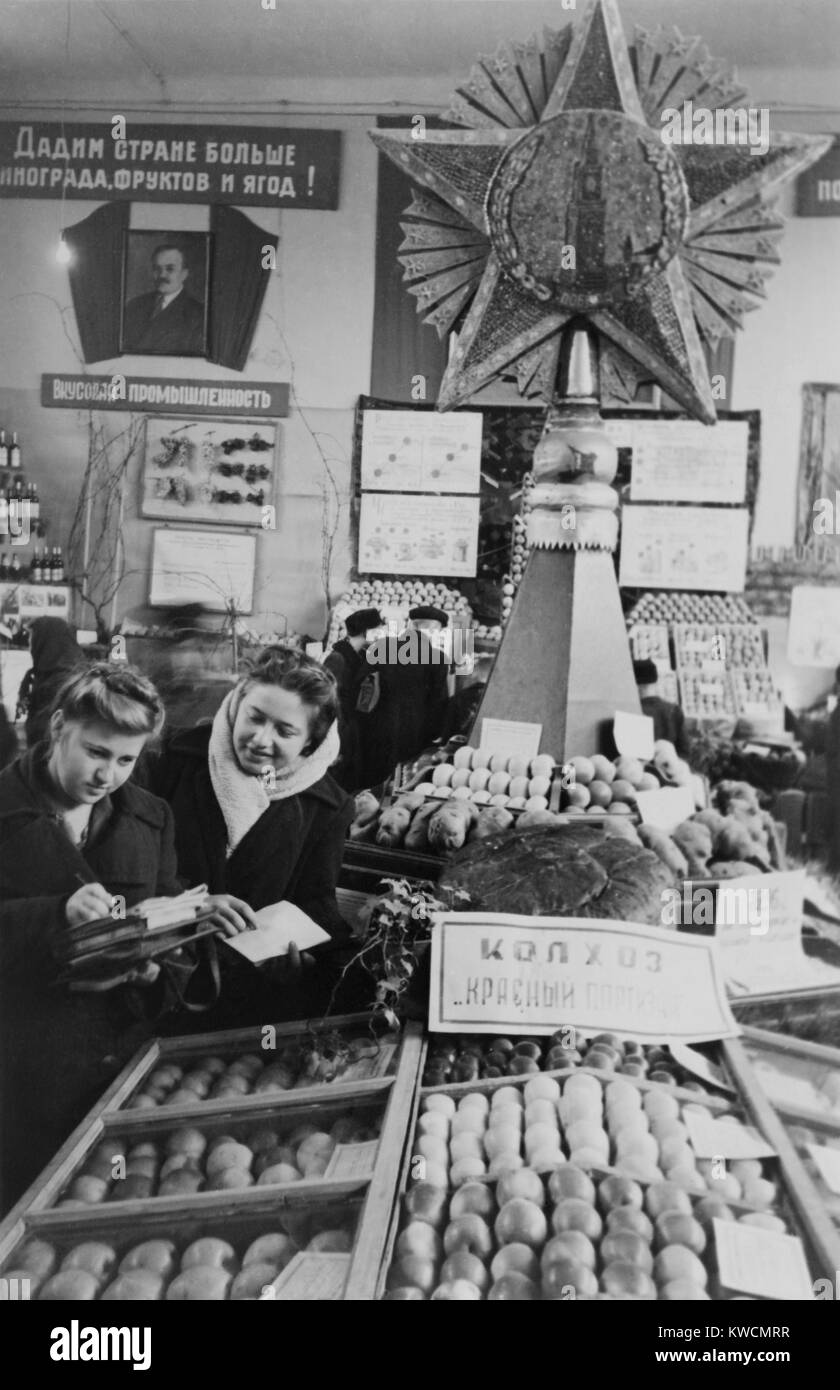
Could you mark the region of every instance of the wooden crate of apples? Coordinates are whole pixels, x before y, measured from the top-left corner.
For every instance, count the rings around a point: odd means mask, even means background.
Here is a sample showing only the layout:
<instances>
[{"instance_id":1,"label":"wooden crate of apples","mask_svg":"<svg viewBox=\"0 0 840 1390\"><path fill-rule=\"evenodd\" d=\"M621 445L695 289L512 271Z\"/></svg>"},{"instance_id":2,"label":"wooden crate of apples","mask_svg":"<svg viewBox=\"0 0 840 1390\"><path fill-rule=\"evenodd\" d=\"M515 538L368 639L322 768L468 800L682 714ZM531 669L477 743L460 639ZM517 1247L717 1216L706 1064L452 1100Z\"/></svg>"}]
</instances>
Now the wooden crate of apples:
<instances>
[{"instance_id":1,"label":"wooden crate of apples","mask_svg":"<svg viewBox=\"0 0 840 1390\"><path fill-rule=\"evenodd\" d=\"M347 1253L349 1262L357 1226L359 1202L345 1198L343 1205L282 1214L264 1212L235 1219L210 1218L197 1234L195 1224L170 1216L165 1225L158 1222L125 1224L106 1231L42 1230L35 1222L3 1262L3 1278L29 1280L30 1298L40 1301L251 1301L274 1295L274 1282L302 1250L315 1254Z\"/></svg>"},{"instance_id":2,"label":"wooden crate of apples","mask_svg":"<svg viewBox=\"0 0 840 1390\"><path fill-rule=\"evenodd\" d=\"M142 1132L110 1133L91 1149L58 1197L56 1208L75 1209L113 1203L171 1197L188 1199L199 1193L240 1191L323 1179L338 1146L379 1139L384 1101L377 1107L344 1109L338 1104L324 1105L316 1115L290 1107L239 1118L232 1114L201 1125L173 1121L167 1127L157 1123Z\"/></svg>"},{"instance_id":3,"label":"wooden crate of apples","mask_svg":"<svg viewBox=\"0 0 840 1390\"><path fill-rule=\"evenodd\" d=\"M385 1298L390 1301L554 1301L574 1299L702 1300L725 1296L717 1284L712 1224L715 1219L740 1222L783 1233L794 1229L771 1161L743 1160L721 1165L695 1158L683 1119L691 1105L706 1114L696 1095L582 1069L560 1077L543 1074L503 1083L426 1092L422 1098L410 1168L414 1179L403 1199L403 1220L387 1276ZM712 1114L728 1113L731 1123L744 1123L741 1113L718 1102Z\"/></svg>"}]
</instances>

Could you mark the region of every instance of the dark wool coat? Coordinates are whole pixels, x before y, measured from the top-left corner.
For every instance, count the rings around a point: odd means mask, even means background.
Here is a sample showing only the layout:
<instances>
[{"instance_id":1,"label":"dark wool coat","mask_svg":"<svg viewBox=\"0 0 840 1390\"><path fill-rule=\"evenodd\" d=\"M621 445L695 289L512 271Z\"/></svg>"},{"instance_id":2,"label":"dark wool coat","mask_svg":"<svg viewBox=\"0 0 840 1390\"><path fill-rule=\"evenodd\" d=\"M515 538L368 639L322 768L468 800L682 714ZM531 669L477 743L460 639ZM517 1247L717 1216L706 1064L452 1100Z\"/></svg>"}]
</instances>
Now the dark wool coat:
<instances>
[{"instance_id":1,"label":"dark wool coat","mask_svg":"<svg viewBox=\"0 0 840 1390\"><path fill-rule=\"evenodd\" d=\"M329 933L336 949L348 945L349 931L337 907L335 893L347 830L354 813L353 803L328 774L300 794L273 802L227 858L227 828L210 779L208 756L211 725L173 734L158 757L149 759L143 771L145 783L168 801L174 815L179 872L191 886L206 882L213 893L231 893L256 909L285 900L294 903ZM218 1009L200 1016L200 1028L234 1027L300 1017L325 1008L329 995L325 981L333 981L338 955L327 942L313 952L318 963L295 983L293 996L271 966L258 969L221 945L222 994Z\"/></svg>"},{"instance_id":2,"label":"dark wool coat","mask_svg":"<svg viewBox=\"0 0 840 1390\"><path fill-rule=\"evenodd\" d=\"M110 798L110 814L90 846L75 848L56 819L37 774L37 748L0 773L0 1105L2 1109L2 1203L6 1209L32 1181L142 1043L161 1029L152 1021L162 1006L162 990L118 988L104 993L74 993L53 983L57 972L56 941L66 929L65 902L84 881L98 881L131 906L149 896L178 894L172 814L164 802L128 782Z\"/></svg>"},{"instance_id":3,"label":"dark wool coat","mask_svg":"<svg viewBox=\"0 0 840 1390\"><path fill-rule=\"evenodd\" d=\"M365 785L361 755L360 732L360 722L367 716L360 716L356 707L363 678L372 670L366 661L364 653L356 651L347 639L341 639L325 657L323 664L336 679L340 706L339 727L341 743L341 759L333 773L336 781L347 791L357 791Z\"/></svg>"}]
</instances>

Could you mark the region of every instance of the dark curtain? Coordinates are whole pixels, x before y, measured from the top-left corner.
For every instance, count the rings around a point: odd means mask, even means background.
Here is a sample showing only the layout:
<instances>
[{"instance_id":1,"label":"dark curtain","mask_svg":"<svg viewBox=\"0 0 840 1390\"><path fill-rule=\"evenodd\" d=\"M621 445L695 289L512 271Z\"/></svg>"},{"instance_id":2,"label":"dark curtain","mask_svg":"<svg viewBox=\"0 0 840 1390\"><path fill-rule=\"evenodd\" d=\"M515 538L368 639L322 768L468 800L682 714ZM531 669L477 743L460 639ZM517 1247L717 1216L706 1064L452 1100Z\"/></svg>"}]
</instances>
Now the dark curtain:
<instances>
[{"instance_id":1,"label":"dark curtain","mask_svg":"<svg viewBox=\"0 0 840 1390\"><path fill-rule=\"evenodd\" d=\"M81 222L63 230L62 236L72 255L68 270L71 294L84 360L89 363L115 358L119 353L123 236L129 225L130 207L129 202L112 202L100 207Z\"/></svg>"},{"instance_id":2,"label":"dark curtain","mask_svg":"<svg viewBox=\"0 0 840 1390\"><path fill-rule=\"evenodd\" d=\"M264 297L272 271L262 267L266 247L277 249L278 237L268 234L235 208L213 204L211 211L212 254L210 300L210 343L208 355L210 361L241 372L245 367Z\"/></svg>"},{"instance_id":3,"label":"dark curtain","mask_svg":"<svg viewBox=\"0 0 840 1390\"><path fill-rule=\"evenodd\" d=\"M412 378L420 374L426 378L426 402L436 401L447 360L447 342L439 340L436 330L424 324L416 311L416 298L408 293L397 254L403 235L400 225L401 217L418 187L386 157L379 155L376 228L375 291L371 380L371 394L397 403L412 402ZM381 128L407 127L408 117L392 118L382 117L376 123ZM444 123L433 117L426 117L428 128L443 128Z\"/></svg>"}]
</instances>

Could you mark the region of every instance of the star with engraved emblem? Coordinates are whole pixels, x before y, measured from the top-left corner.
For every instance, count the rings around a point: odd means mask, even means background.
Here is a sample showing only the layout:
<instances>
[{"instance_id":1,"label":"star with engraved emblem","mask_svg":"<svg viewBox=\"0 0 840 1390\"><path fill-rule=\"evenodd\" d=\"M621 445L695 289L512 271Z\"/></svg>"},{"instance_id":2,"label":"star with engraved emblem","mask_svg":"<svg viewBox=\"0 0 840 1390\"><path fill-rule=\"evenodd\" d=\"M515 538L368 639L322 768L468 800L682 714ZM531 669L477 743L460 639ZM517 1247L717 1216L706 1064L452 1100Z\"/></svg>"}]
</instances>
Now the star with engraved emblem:
<instances>
[{"instance_id":1,"label":"star with engraved emblem","mask_svg":"<svg viewBox=\"0 0 840 1390\"><path fill-rule=\"evenodd\" d=\"M400 259L421 313L442 335L458 330L437 403L440 410L457 407L496 377L515 374L523 393L552 398L562 329L572 319L586 319L600 334L603 382L630 397L638 380L653 379L691 414L711 424L715 419L714 397L704 349L737 328L775 262L781 224L764 203L768 190L817 160L829 143L824 138L772 132L766 151L746 143L669 143L674 113L690 102L712 112L746 105L746 93L698 39L637 28L628 48L615 0L595 0L577 24L499 50L476 65L443 117L468 128L370 132L375 144L422 188L407 211Z\"/></svg>"}]
</instances>

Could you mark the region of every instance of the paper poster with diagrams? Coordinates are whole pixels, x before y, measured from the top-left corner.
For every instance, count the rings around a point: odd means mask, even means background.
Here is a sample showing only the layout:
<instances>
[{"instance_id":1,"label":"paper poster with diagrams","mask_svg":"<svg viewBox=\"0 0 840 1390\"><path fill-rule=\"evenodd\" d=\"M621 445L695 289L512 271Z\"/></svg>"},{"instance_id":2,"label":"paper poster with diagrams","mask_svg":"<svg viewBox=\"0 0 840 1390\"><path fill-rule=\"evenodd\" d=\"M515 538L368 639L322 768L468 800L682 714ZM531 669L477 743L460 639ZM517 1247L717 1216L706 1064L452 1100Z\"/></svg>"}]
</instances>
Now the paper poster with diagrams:
<instances>
[{"instance_id":1,"label":"paper poster with diagrams","mask_svg":"<svg viewBox=\"0 0 840 1390\"><path fill-rule=\"evenodd\" d=\"M788 660L792 665L835 668L840 664L840 591L835 587L799 586L792 588L788 635Z\"/></svg>"},{"instance_id":2,"label":"paper poster with diagrams","mask_svg":"<svg viewBox=\"0 0 840 1390\"><path fill-rule=\"evenodd\" d=\"M680 420L609 420L605 426L618 447L628 447L632 450L630 498L634 502L670 502L742 504L746 493L749 426L746 420L720 421L712 428L696 421Z\"/></svg>"},{"instance_id":3,"label":"paper poster with diagrams","mask_svg":"<svg viewBox=\"0 0 840 1390\"><path fill-rule=\"evenodd\" d=\"M200 603L210 611L248 614L252 613L256 546L256 536L245 534L160 529L154 532L149 603L153 606L171 606Z\"/></svg>"},{"instance_id":4,"label":"paper poster with diagrams","mask_svg":"<svg viewBox=\"0 0 840 1390\"><path fill-rule=\"evenodd\" d=\"M479 497L437 497L371 493L362 495L360 512L358 569L360 574L377 573L466 577L474 577L476 573L479 512Z\"/></svg>"},{"instance_id":5,"label":"paper poster with diagrams","mask_svg":"<svg viewBox=\"0 0 840 1390\"><path fill-rule=\"evenodd\" d=\"M263 422L152 418L147 421L142 472L141 515L171 521L263 526L265 506L275 505L276 455L276 426Z\"/></svg>"},{"instance_id":6,"label":"paper poster with diagrams","mask_svg":"<svg viewBox=\"0 0 840 1390\"><path fill-rule=\"evenodd\" d=\"M619 585L632 588L743 592L747 559L749 514L746 508L626 505L622 511Z\"/></svg>"},{"instance_id":7,"label":"paper poster with diagrams","mask_svg":"<svg viewBox=\"0 0 840 1390\"><path fill-rule=\"evenodd\" d=\"M361 458L361 486L363 490L469 494L479 492L483 415L479 412L396 411L372 409L363 411Z\"/></svg>"}]
</instances>

